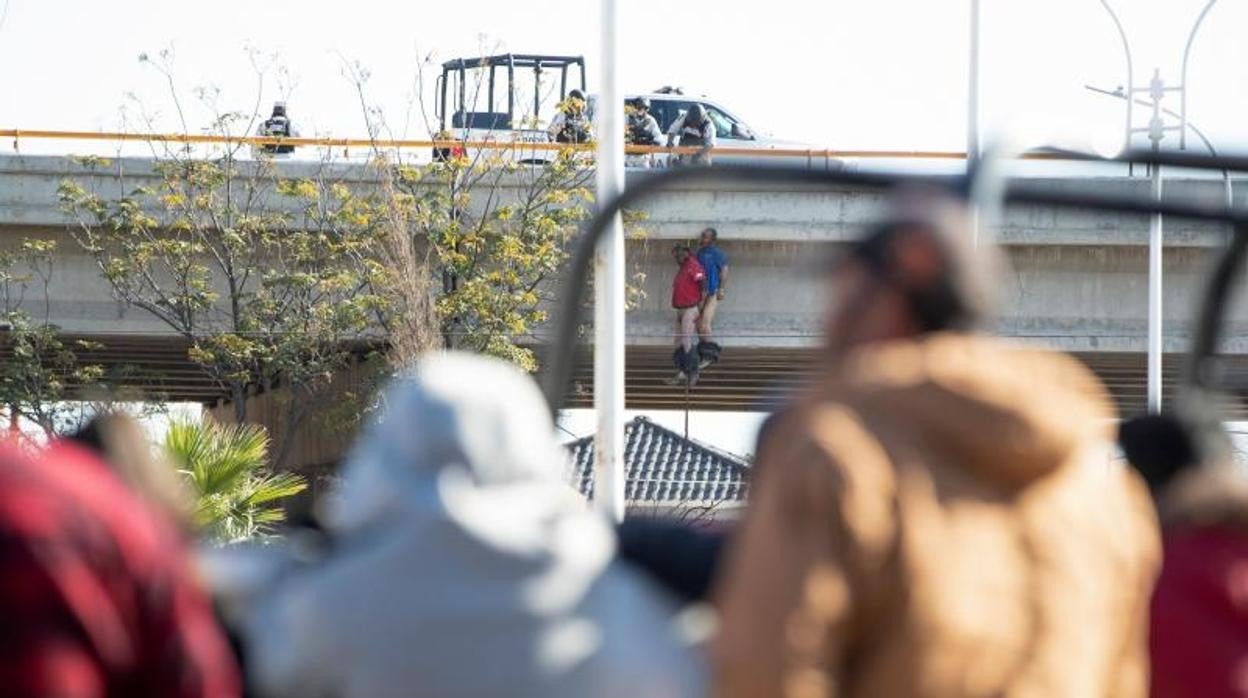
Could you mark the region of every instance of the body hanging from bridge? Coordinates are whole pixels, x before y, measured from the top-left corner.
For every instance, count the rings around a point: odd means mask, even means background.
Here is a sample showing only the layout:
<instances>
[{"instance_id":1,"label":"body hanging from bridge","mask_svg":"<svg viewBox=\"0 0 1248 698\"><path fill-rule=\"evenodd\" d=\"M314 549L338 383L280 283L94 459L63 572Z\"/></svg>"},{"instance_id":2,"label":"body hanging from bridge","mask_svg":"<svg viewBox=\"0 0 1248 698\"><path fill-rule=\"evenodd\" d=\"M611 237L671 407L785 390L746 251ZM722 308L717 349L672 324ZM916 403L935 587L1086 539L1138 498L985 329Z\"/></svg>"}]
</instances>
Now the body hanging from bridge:
<instances>
[{"instance_id":1,"label":"body hanging from bridge","mask_svg":"<svg viewBox=\"0 0 1248 698\"><path fill-rule=\"evenodd\" d=\"M673 246L673 257L678 267L673 283L672 306L675 311L675 346L673 358L677 373L670 383L677 384L697 385L700 361L695 345L700 308L705 292L706 274L690 247L684 243Z\"/></svg>"},{"instance_id":2,"label":"body hanging from bridge","mask_svg":"<svg viewBox=\"0 0 1248 698\"><path fill-rule=\"evenodd\" d=\"M729 268L727 256L718 245L718 232L714 227L708 227L700 234L698 250L696 256L704 271L705 279L699 310L697 330L699 339L697 346L699 369L704 369L719 360L721 352L721 346L714 341L712 324L717 313L720 302L724 300Z\"/></svg>"}]
</instances>

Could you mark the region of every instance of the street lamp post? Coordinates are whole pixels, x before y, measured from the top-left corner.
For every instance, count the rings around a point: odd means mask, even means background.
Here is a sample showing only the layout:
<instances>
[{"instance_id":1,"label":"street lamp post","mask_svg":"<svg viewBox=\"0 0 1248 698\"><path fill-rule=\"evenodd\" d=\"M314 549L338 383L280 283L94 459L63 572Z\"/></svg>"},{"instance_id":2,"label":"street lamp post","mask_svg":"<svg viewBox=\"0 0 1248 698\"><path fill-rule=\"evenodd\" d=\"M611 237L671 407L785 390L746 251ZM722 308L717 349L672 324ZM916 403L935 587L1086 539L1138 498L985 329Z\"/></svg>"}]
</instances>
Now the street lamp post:
<instances>
[{"instance_id":1,"label":"street lamp post","mask_svg":"<svg viewBox=\"0 0 1248 698\"><path fill-rule=\"evenodd\" d=\"M594 261L595 283L594 404L597 422L595 435L594 504L598 510L618 523L625 515L624 423L625 301L625 255L622 219L617 213L597 249ZM596 114L598 134L596 183L597 202L608 202L624 192L624 126L623 99L618 82L619 30L619 5L617 0L601 0L601 18L602 62L599 100Z\"/></svg>"},{"instance_id":2,"label":"street lamp post","mask_svg":"<svg viewBox=\"0 0 1248 698\"><path fill-rule=\"evenodd\" d=\"M979 125L980 108L979 87L980 19L981 15L980 0L970 0L970 6L968 80L967 145L966 171L968 176L978 168L981 147ZM972 244L978 246L981 223L981 212L978 205L972 200L969 212Z\"/></svg>"},{"instance_id":3,"label":"street lamp post","mask_svg":"<svg viewBox=\"0 0 1248 698\"><path fill-rule=\"evenodd\" d=\"M1113 22L1118 33L1124 50L1126 65L1126 89L1129 90L1134 87L1133 64L1128 38L1118 17L1107 0L1099 0ZM1126 115L1123 151L1130 151L1132 129L1134 125L1132 110L1132 100L1128 99L1126 106ZM1129 175L1133 175L1134 164L1129 164Z\"/></svg>"},{"instance_id":4,"label":"street lamp post","mask_svg":"<svg viewBox=\"0 0 1248 698\"><path fill-rule=\"evenodd\" d=\"M1163 335L1162 296L1163 274L1163 221L1161 213L1150 216L1149 245L1149 277L1147 359L1148 385L1147 395L1149 413L1160 413L1162 404L1162 369ZM1150 82L1149 89L1153 109L1147 132L1155 155L1160 151L1160 143L1165 134L1165 127L1161 117L1161 101L1166 91L1158 68ZM1151 167L1151 189L1154 200L1160 202L1162 197L1161 167L1155 163Z\"/></svg>"},{"instance_id":5,"label":"street lamp post","mask_svg":"<svg viewBox=\"0 0 1248 698\"><path fill-rule=\"evenodd\" d=\"M1218 151L1206 134L1192 120L1186 120L1183 124L1184 129L1196 136L1213 157L1218 157ZM1228 209L1232 207L1234 199L1232 182L1229 170L1223 169L1221 173L1223 179L1225 203ZM1128 99L1127 95L1120 90L1113 91L1086 84L1085 89L1095 93L1119 99ZM1175 120L1182 120L1179 112L1163 107L1160 113ZM1137 98L1130 98L1137 106L1151 106L1151 102Z\"/></svg>"},{"instance_id":6,"label":"street lamp post","mask_svg":"<svg viewBox=\"0 0 1248 698\"><path fill-rule=\"evenodd\" d=\"M1122 42L1127 66L1127 80L1125 96L1126 111L1125 148L1129 150L1133 133L1146 132L1154 153L1159 152L1161 142L1167 130L1178 130L1180 134L1180 147L1185 149L1186 119L1186 88L1188 59L1197 31L1216 0L1209 0L1198 16L1189 34L1184 50L1180 86L1167 88L1160 76L1160 69L1155 70L1153 78L1146 87L1137 88L1134 83L1133 66L1128 39L1120 21L1107 0L1098 0L1113 22ZM1149 413L1160 412L1162 404L1162 338L1163 334L1162 293L1163 219L1159 213L1150 218L1149 241L1149 282L1147 348L1147 400ZM1180 127L1166 127L1162 119L1162 113L1171 113L1161 107L1161 102L1167 92L1180 92ZM1152 112L1148 127L1138 129L1134 127L1132 108L1137 93L1148 93ZM1155 164L1151 168L1151 188L1153 197L1159 201L1162 194L1162 181L1160 167ZM1229 193L1229 175L1225 179Z\"/></svg>"},{"instance_id":7,"label":"street lamp post","mask_svg":"<svg viewBox=\"0 0 1248 698\"><path fill-rule=\"evenodd\" d=\"M1180 120L1183 127L1180 131L1180 149L1186 149L1187 101L1187 71L1190 52L1197 33L1204 19L1217 0L1209 0L1198 16L1189 34L1185 47L1182 60L1180 79L1181 83L1180 100L1181 104L1180 111Z\"/></svg>"}]
</instances>

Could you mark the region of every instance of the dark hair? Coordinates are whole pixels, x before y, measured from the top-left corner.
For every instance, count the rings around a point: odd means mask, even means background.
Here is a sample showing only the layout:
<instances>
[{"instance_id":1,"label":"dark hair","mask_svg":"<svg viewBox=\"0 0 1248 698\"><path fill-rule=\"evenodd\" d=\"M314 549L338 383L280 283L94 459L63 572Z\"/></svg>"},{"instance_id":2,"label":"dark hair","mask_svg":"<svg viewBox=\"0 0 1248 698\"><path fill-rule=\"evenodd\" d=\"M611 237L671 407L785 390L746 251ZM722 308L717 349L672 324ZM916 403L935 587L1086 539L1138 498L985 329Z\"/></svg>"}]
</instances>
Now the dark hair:
<instances>
[{"instance_id":1,"label":"dark hair","mask_svg":"<svg viewBox=\"0 0 1248 698\"><path fill-rule=\"evenodd\" d=\"M690 245L683 243L677 243L672 247L672 252L683 251L692 253L692 249Z\"/></svg>"},{"instance_id":2,"label":"dark hair","mask_svg":"<svg viewBox=\"0 0 1248 698\"><path fill-rule=\"evenodd\" d=\"M1163 489L1177 475L1188 468L1196 465L1201 460L1198 445L1190 432L1183 428L1182 423L1170 414L1140 416L1121 422L1118 432L1118 443L1130 465L1141 475L1154 495Z\"/></svg>"},{"instance_id":3,"label":"dark hair","mask_svg":"<svg viewBox=\"0 0 1248 698\"><path fill-rule=\"evenodd\" d=\"M713 227L708 227L703 230L703 234L710 233L712 240L718 240L718 235L717 230Z\"/></svg>"},{"instance_id":4,"label":"dark hair","mask_svg":"<svg viewBox=\"0 0 1248 698\"><path fill-rule=\"evenodd\" d=\"M971 329L981 323L993 306L997 265L994 248L989 245L972 246L968 232L965 203L918 189L894 193L891 215L868 230L864 236L850 243L845 259L862 263L875 278L894 287L903 294L921 333ZM904 243L917 237L931 241L939 258L939 271L932 278L920 281L910 277L900 266L898 251Z\"/></svg>"}]
</instances>

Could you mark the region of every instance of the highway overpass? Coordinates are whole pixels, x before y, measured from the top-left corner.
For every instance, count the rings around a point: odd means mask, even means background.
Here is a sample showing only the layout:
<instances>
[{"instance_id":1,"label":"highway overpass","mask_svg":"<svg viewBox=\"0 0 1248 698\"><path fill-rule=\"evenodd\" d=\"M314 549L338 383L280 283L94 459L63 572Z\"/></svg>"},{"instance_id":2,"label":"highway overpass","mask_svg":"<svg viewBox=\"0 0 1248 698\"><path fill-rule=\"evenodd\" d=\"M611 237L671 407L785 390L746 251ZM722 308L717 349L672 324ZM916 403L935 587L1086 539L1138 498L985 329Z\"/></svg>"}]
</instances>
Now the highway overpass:
<instances>
[{"instance_id":1,"label":"highway overpass","mask_svg":"<svg viewBox=\"0 0 1248 698\"><path fill-rule=\"evenodd\" d=\"M845 187L698 184L671 188L643 205L645 237L628 242L628 265L644 274L645 301L628 316L628 405L639 408L691 406L696 409L751 409L768 403L809 374L817 360L823 260L878 214L880 193ZM1142 216L1023 207L1010 209L998 236L1013 270L1004 282L1000 318L995 328L1000 334L1075 352L1104 377L1125 411L1141 410L1144 403L1144 358L1147 294L1147 220ZM89 171L69 158L0 156L0 247L31 236L56 238L60 244L49 308L52 321L68 334L99 339L106 347L86 359L137 367L128 379L178 399L212 402L220 395L185 358L185 346L149 315L115 300L90 259L67 237L65 217L57 206L56 185L70 176L103 193L121 193L154 181L151 161L123 158L101 171ZM664 385L670 373L671 314L667 304L674 265L669 254L672 240L689 240L708 224L716 227L731 261L731 285L716 328L726 349L724 360L691 392ZM1165 258L1165 342L1167 377L1173 382L1179 353L1185 350L1193 311L1210 253L1224 242L1228 231L1217 225L1167 219ZM376 178L362 166L281 163L282 177L329 177L359 188L375 188ZM1045 186L1147 194L1149 184L1143 178L1102 177L1035 180ZM1227 353L1248 363L1248 311L1238 302L1228 334ZM1166 183L1167 194L1222 200L1221 181L1175 179ZM578 373L573 403L588 405L592 387L587 354ZM518 182L505 181L502 189L518 189ZM268 205L290 206L276 196Z\"/></svg>"}]
</instances>

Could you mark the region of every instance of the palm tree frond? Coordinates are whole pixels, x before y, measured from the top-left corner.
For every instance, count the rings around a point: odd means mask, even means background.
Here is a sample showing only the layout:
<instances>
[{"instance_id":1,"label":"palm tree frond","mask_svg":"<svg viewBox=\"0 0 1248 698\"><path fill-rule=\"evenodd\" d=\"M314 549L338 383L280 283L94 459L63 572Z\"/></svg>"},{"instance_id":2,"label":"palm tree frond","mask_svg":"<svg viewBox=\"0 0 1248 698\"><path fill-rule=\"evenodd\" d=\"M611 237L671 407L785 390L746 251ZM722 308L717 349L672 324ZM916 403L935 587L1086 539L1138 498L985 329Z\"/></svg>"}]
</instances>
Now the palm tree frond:
<instances>
[{"instance_id":1,"label":"palm tree frond","mask_svg":"<svg viewBox=\"0 0 1248 698\"><path fill-rule=\"evenodd\" d=\"M301 492L306 488L305 478L290 472L272 473L267 467L269 441L266 431L256 424L222 425L212 422L180 422L170 425L164 445L171 460L176 464L197 497L194 518L205 534L219 541L226 542L268 534L273 525L284 520L284 510L268 505Z\"/></svg>"}]
</instances>

